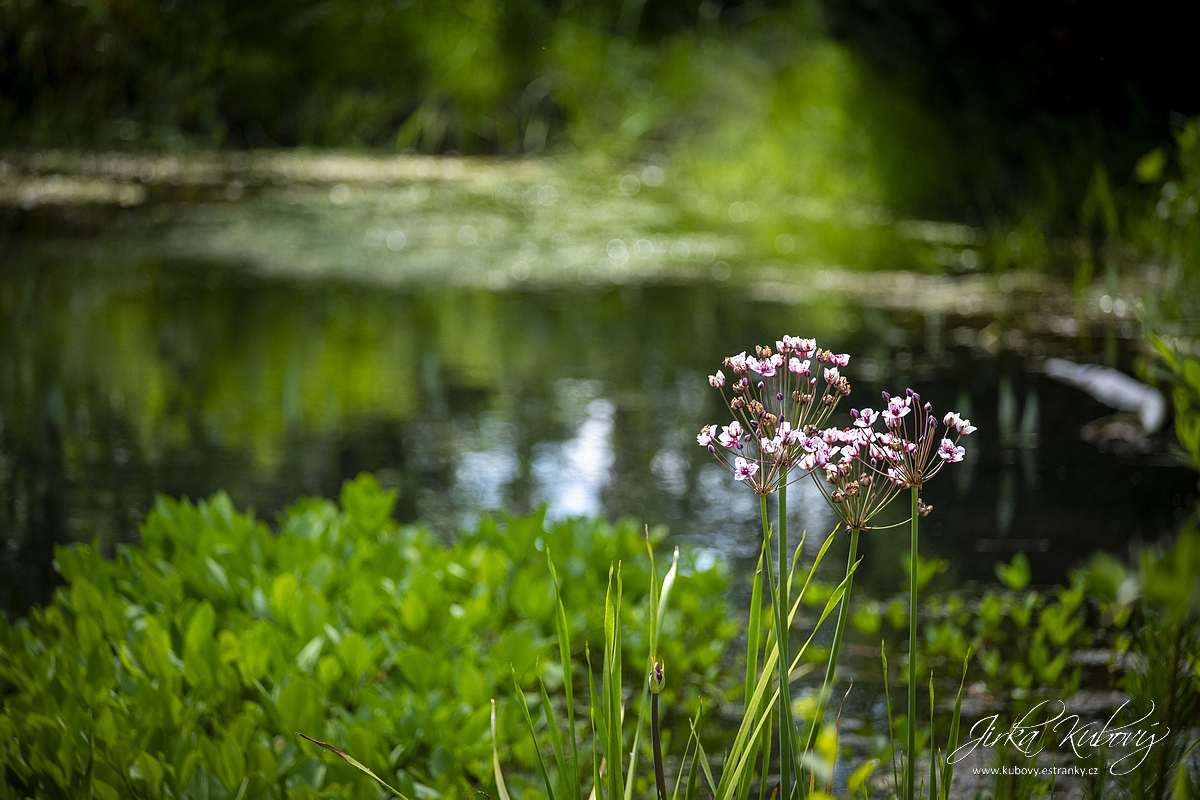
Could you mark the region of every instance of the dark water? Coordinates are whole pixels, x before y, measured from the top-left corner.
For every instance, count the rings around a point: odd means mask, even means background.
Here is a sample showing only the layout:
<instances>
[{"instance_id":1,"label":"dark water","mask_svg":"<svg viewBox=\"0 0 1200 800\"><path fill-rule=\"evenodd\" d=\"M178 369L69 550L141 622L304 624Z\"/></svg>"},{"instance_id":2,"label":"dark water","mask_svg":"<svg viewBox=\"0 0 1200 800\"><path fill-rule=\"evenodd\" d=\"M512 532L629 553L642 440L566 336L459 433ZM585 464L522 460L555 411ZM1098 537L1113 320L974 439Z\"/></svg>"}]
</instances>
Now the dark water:
<instances>
[{"instance_id":1,"label":"dark water","mask_svg":"<svg viewBox=\"0 0 1200 800\"><path fill-rule=\"evenodd\" d=\"M202 497L221 489L269 520L302 493L335 497L343 480L367 469L400 492L398 518L425 521L448 534L493 509L524 511L544 502L553 516L581 514L631 515L744 566L757 552L756 501L712 462L693 440L699 425L726 419L704 377L725 356L790 331L851 354L852 405L877 404L879 390L914 386L941 412L955 406L977 424L966 462L938 477L927 493L936 510L924 528L923 553L949 560L949 581L990 580L994 562L1022 549L1030 554L1036 582L1058 581L1097 548L1124 554L1132 541L1157 537L1194 501L1195 478L1170 462L1159 439L1134 455L1102 449L1081 439L1080 426L1114 413L1078 391L1051 381L1038 369L1044 354L1056 353L1094 360L1104 351L1128 368L1134 342L1097 327L1093 339L1032 334L988 346L996 318L877 309L816 295L809 303L777 302L735 281L513 288L388 288L379 284L258 276L238 263L99 255L80 249L77 255L9 257L0 269L0 580L3 606L11 610L46 600L54 584L51 548L60 543L97 538L106 545L134 540L156 493ZM866 590L889 594L898 586L905 535L877 531L864 541ZM833 521L813 489L802 485L793 496L794 529L825 535Z\"/></svg>"}]
</instances>

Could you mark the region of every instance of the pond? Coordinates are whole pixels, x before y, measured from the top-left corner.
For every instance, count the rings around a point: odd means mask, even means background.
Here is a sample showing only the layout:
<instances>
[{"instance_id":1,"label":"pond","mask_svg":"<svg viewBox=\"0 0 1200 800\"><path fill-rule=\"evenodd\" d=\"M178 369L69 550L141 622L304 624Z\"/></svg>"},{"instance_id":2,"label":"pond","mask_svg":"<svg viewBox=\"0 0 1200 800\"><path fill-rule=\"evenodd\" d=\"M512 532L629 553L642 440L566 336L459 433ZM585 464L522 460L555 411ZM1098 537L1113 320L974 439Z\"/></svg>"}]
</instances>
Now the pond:
<instances>
[{"instance_id":1,"label":"pond","mask_svg":"<svg viewBox=\"0 0 1200 800\"><path fill-rule=\"evenodd\" d=\"M300 494L335 496L343 480L367 469L400 493L398 517L424 521L447 536L481 514L546 506L548 515L631 516L669 530L744 571L757 554L756 502L694 443L700 425L725 420L705 378L724 357L789 332L850 354L851 406L878 405L879 391L915 387L940 410L958 409L976 423L965 464L934 482L923 554L949 560L948 582L991 581L994 562L1026 551L1037 583L1058 581L1097 548L1124 554L1132 541L1154 539L1194 503L1195 478L1172 461L1161 434L1130 439L1112 409L1044 374L1046 357L1108 362L1129 371L1137 346L1137 328L1111 297L1099 313L1045 277L979 274L971 228L895 218L885 209L828 208L813 199L712 197L672 178L668 164L651 162L622 169L575 160L518 162L280 155L179 158L41 154L5 160L0 283L0 526L3 537L3 606L11 612L46 600L53 587L52 546L74 540L133 541L156 493L202 497L222 489L269 521ZM862 587L888 595L901 583L904 535L881 530L866 537ZM834 522L813 487L802 483L793 525L822 540Z\"/></svg>"}]
</instances>

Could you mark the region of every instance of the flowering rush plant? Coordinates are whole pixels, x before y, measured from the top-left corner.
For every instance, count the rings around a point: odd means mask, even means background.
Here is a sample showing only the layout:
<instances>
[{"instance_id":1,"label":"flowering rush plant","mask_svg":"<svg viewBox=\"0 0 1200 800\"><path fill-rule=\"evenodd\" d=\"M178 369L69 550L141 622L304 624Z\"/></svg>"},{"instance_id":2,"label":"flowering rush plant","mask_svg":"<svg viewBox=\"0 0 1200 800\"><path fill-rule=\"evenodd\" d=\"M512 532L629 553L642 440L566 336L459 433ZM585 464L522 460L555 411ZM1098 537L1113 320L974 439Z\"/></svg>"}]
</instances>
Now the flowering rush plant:
<instances>
[{"instance_id":1,"label":"flowering rush plant","mask_svg":"<svg viewBox=\"0 0 1200 800\"><path fill-rule=\"evenodd\" d=\"M790 597L787 574L786 491L789 483L810 476L850 534L850 551L837 624L824 682L804 750L812 748L818 733L834 675L847 620L859 533L871 528L871 521L906 488L911 494L910 576L917 573L917 520L933 510L919 495L925 484L947 464L963 461L965 450L959 440L977 429L957 412L945 414L940 425L931 407L911 388L896 397L883 392L883 409L850 409L850 424L842 428L828 424L833 412L852 388L841 370L847 367L851 356L820 349L815 340L784 335L773 349L759 345L752 356L742 352L723 361L731 376L720 370L708 378L710 385L719 390L734 419L728 425L706 424L697 435L697 444L708 449L737 481L748 485L760 496L764 541L773 535L768 522L767 495L778 493L777 527L779 553L776 637L781 642L779 719L782 797L791 774L799 775L803 761L795 734L786 672L787 640L783 612ZM909 725L904 797L913 798L914 726ZM917 582L910 580L910 653L915 653ZM915 720L915 659L909 659L909 720Z\"/></svg>"}]
</instances>

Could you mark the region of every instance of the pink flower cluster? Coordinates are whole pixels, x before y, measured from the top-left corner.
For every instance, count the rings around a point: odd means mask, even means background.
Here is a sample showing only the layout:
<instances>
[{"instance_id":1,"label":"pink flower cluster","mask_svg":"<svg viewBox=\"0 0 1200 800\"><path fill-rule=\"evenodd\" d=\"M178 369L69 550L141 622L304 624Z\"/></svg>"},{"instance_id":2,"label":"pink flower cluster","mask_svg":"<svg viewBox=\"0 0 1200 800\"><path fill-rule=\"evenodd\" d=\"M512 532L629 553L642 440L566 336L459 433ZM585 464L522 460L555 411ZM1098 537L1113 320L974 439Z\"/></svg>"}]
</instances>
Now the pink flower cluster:
<instances>
[{"instance_id":1,"label":"pink flower cluster","mask_svg":"<svg viewBox=\"0 0 1200 800\"><path fill-rule=\"evenodd\" d=\"M749 483L759 495L773 492L788 481L807 475L824 477L816 484L848 527L860 530L905 487L921 487L946 464L963 461L965 450L958 440L977 429L954 411L943 418L944 433L940 434L930 405L910 388L901 397L883 393L884 408L850 410L851 424L845 428L823 427L841 398L851 393L849 383L838 369L848 365L850 356L817 349L815 340L784 336L774 350L759 346L752 357L743 352L724 361L735 377L730 384L721 370L709 377L709 384L720 390L735 418L728 426L705 425L697 437L698 444L709 449L733 474L737 481ZM823 366L812 369L813 359Z\"/></svg>"},{"instance_id":2,"label":"pink flower cluster","mask_svg":"<svg viewBox=\"0 0 1200 800\"><path fill-rule=\"evenodd\" d=\"M736 480L750 483L758 493L765 494L776 490L791 468L805 457L804 440L820 429L841 399L850 393L850 384L838 371L849 363L849 355L820 350L812 339L784 336L774 347L757 347L753 355L743 352L725 359L724 365L733 375L729 379L721 369L708 378L710 385L720 390L734 417L728 425L705 425L697 436L698 444L709 449L733 474Z\"/></svg>"}]
</instances>

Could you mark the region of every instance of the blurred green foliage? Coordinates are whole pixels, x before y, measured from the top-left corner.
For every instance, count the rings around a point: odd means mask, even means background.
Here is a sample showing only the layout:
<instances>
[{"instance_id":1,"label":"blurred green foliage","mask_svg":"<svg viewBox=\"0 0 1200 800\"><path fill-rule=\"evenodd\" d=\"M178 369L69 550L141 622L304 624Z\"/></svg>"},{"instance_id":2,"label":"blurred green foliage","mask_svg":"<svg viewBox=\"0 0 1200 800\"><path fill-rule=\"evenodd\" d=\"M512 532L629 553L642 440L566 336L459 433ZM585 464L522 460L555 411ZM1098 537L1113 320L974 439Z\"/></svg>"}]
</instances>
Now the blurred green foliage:
<instances>
[{"instance_id":1,"label":"blurred green foliage","mask_svg":"<svg viewBox=\"0 0 1200 800\"><path fill-rule=\"evenodd\" d=\"M1134 207L1127 216L1127 236L1136 249L1155 269L1146 299L1148 317L1162 333L1172 333L1174 326L1170 323L1192 322L1200 316L1200 201L1200 118L1195 118L1179 131L1167 154L1162 147L1145 155L1138 164L1137 177L1154 190L1144 200L1144 205Z\"/></svg>"},{"instance_id":2,"label":"blurred green foliage","mask_svg":"<svg viewBox=\"0 0 1200 800\"><path fill-rule=\"evenodd\" d=\"M1169 346L1162 337L1152 336L1151 342L1165 370L1159 371L1170 385L1175 414L1175 435L1180 448L1180 461L1200 472L1200 360L1186 356Z\"/></svg>"},{"instance_id":3,"label":"blurred green foliage","mask_svg":"<svg viewBox=\"0 0 1200 800\"><path fill-rule=\"evenodd\" d=\"M1120 682L1120 688L1127 692L1136 709L1155 709L1155 721L1172 733L1137 770L1105 786L1093 787L1092 795L1135 798L1193 797L1200 788L1200 767L1195 758L1195 722L1200 716L1200 531L1190 522L1168 542L1139 550L1132 569L1106 553L1094 556L1084 576L1084 588L1101 613L1100 621L1118 632L1112 639L1130 666Z\"/></svg>"},{"instance_id":4,"label":"blurred green foliage","mask_svg":"<svg viewBox=\"0 0 1200 800\"><path fill-rule=\"evenodd\" d=\"M5 94L3 120L37 139L90 138L162 141L181 133L205 142L351 144L423 143L446 147L511 143L537 114L537 101L522 104L521 89L538 76L549 8L539 3L484 2L456 4L429 2L223 2L219 0L115 0L72 4L18 0L0 5L0 28L4 29L2 81L14 90Z\"/></svg>"},{"instance_id":5,"label":"blurred green foliage","mask_svg":"<svg viewBox=\"0 0 1200 800\"><path fill-rule=\"evenodd\" d=\"M1189 524L1165 542L1135 550L1131 564L1101 552L1073 574L1069 586L1030 588L1030 564L1024 553L994 568L1002 586L976 591L958 589L928 594L923 607L919 674L932 674L950 696L958 685L957 666L967 659L968 696L987 714L998 713L997 729L1005 730L1044 703L1065 702L1072 712L1088 718L1112 713L1088 706L1101 692L1118 691L1132 702L1121 717L1123 723L1149 713L1159 732L1168 729L1173 733L1133 772L1115 776L1102 769L1100 777L1085 779L1084 796L1154 798L1189 795L1200 783L1194 756L1194 722L1200 707L1200 573L1200 530ZM890 602L868 601L851 618L866 641L877 641L885 619L892 629L892 642L907 629L907 607L901 594ZM997 799L1053 796L1050 778L1009 775L997 778L989 796ZM1030 766L1028 755L1001 747L989 754L998 765ZM1097 752L1083 766L1102 766L1124 753ZM950 728L947 708L939 707L936 721L939 731ZM884 739L875 755L886 762L891 742ZM937 571L938 564L925 561L921 575ZM967 726L981 715L976 710L963 723ZM886 646L891 653L901 649L894 643Z\"/></svg>"},{"instance_id":6,"label":"blurred green foliage","mask_svg":"<svg viewBox=\"0 0 1200 800\"><path fill-rule=\"evenodd\" d=\"M0 4L0 82L11 88L0 101L0 141L9 146L321 146L496 153L532 153L580 149L625 158L668 151L697 181L742 194L765 187L836 202L891 203L954 211L966 198L944 156L952 141L909 95L880 81L849 49L827 40L812 4L640 3L636 0L585 4L496 0L457 2L358 0L226 3L215 0L114 0L72 4L10 0Z\"/></svg>"},{"instance_id":7,"label":"blurred green foliage","mask_svg":"<svg viewBox=\"0 0 1200 800\"><path fill-rule=\"evenodd\" d=\"M94 545L59 548L56 562L65 582L51 603L16 623L0 622L0 797L94 798L377 797L375 785L347 764L330 759L292 735L298 730L343 747L412 797L467 797L490 782L489 699L511 695L511 671L536 686L540 658L554 652L553 592L545 550L555 557L581 681L584 641L601 642L601 613L609 564L620 559L629 586L621 612L627 625L626 658L644 659L649 567L643 535L632 525L575 520L547 526L542 515L484 521L447 547L421 527L397 527L391 517L396 495L380 490L373 477L362 476L344 486L339 507L320 499L301 500L281 518L279 533L234 508L224 494L199 504L162 499L146 521L140 546L123 546L109 562ZM723 599L726 582L719 568L698 569L686 552L659 648L677 675L663 700L684 710L713 685L731 628ZM502 700L498 735L514 766L533 766L518 707ZM545 662L543 678L554 690L563 680Z\"/></svg>"},{"instance_id":8,"label":"blurred green foliage","mask_svg":"<svg viewBox=\"0 0 1200 800\"><path fill-rule=\"evenodd\" d=\"M3 0L0 11L0 144L9 147L143 147L166 148L312 146L506 154L581 151L624 159L668 155L697 183L774 206L790 195L965 221L1001 235L1018 230L1026 248L1018 263L1042 261L1041 236L1081 233L1080 204L1097 164L1125 187L1137 153L1167 133L1166 109L1191 110L1191 83L1160 66L1171 48L1153 47L1155 58L1136 57L1147 45L1125 42L1127 28L1068 4L1006 4L902 3L883 11L853 0L747 0L730 2L534 0L299 0L91 0L65 4L44 0ZM1011 254L997 247L1001 269ZM1111 57L1092 69L1097 52ZM1066 85L1047 77L1070 74Z\"/></svg>"}]
</instances>

